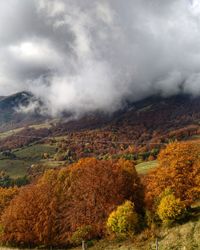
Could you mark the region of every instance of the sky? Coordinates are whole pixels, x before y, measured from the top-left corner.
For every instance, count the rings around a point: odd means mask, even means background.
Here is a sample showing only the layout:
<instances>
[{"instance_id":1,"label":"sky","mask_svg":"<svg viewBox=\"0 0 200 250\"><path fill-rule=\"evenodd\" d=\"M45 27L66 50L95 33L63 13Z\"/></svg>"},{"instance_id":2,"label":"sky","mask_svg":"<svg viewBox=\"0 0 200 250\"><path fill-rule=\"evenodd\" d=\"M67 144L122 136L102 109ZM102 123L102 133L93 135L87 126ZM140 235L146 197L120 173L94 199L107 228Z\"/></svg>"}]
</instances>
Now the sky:
<instances>
[{"instance_id":1,"label":"sky","mask_svg":"<svg viewBox=\"0 0 200 250\"><path fill-rule=\"evenodd\" d=\"M196 96L200 94L200 0L194 0L94 0L7 0L0 2L0 96L8 95L21 91L30 91L44 102L45 106L44 112L56 116L65 111L69 111L77 116L90 112L96 111L113 112L122 107L126 101L136 101L149 96L157 94L164 96L168 96L180 93L188 93Z\"/></svg>"}]
</instances>

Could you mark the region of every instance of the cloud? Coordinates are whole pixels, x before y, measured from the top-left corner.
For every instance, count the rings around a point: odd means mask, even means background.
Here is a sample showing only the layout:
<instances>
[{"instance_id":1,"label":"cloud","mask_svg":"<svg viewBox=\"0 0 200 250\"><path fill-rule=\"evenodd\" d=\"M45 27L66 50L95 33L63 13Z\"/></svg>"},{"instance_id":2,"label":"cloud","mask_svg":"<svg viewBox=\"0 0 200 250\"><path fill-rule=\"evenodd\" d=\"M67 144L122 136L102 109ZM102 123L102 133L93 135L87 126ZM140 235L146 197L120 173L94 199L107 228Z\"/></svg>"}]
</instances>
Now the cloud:
<instances>
[{"instance_id":1,"label":"cloud","mask_svg":"<svg viewBox=\"0 0 200 250\"><path fill-rule=\"evenodd\" d=\"M0 95L7 95L18 91L27 90L33 92L36 96L41 98L45 106L45 111L54 116L59 115L64 111L68 111L77 115L97 110L112 112L120 108L126 100L135 101L154 94L159 94L167 96L182 92L197 95L200 91L200 5L198 0L170 0L166 1L154 0L101 0L9 0L0 2Z\"/></svg>"}]
</instances>

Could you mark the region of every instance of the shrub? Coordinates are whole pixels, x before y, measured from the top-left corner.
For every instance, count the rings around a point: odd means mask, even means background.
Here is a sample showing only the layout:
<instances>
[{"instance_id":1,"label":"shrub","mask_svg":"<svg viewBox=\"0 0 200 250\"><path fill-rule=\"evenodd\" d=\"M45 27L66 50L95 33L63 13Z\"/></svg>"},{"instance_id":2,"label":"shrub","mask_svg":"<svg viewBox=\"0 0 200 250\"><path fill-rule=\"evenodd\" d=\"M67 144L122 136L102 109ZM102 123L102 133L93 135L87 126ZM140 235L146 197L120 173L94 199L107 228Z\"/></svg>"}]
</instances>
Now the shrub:
<instances>
[{"instance_id":1,"label":"shrub","mask_svg":"<svg viewBox=\"0 0 200 250\"><path fill-rule=\"evenodd\" d=\"M168 224L171 222L173 222L183 218L184 215L186 210L184 204L179 200L181 199L176 199L176 198L173 194L169 194L169 195L164 196L161 200L159 205L157 209L157 213L164 224Z\"/></svg>"},{"instance_id":2,"label":"shrub","mask_svg":"<svg viewBox=\"0 0 200 250\"><path fill-rule=\"evenodd\" d=\"M119 206L118 207L116 210L111 213L107 221L107 228L110 233L114 233L117 237L126 237L130 235L135 233L136 231L137 226L138 222L138 216L135 210L134 204L130 201L126 201L123 205Z\"/></svg>"},{"instance_id":3,"label":"shrub","mask_svg":"<svg viewBox=\"0 0 200 250\"><path fill-rule=\"evenodd\" d=\"M88 225L80 227L73 233L73 234L71 238L71 242L76 245L80 245L82 241L86 241L91 239L92 237L92 226Z\"/></svg>"}]
</instances>

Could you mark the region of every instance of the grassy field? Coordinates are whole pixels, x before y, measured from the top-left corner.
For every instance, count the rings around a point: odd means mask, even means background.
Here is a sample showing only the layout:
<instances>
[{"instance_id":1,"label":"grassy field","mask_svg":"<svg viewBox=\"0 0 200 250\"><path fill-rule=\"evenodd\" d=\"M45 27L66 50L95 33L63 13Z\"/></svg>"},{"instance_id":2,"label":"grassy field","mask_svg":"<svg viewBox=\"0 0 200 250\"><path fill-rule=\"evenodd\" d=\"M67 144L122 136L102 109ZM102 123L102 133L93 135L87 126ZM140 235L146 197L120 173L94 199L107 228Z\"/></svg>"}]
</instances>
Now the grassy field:
<instances>
[{"instance_id":1,"label":"grassy field","mask_svg":"<svg viewBox=\"0 0 200 250\"><path fill-rule=\"evenodd\" d=\"M42 159L42 155L47 152L52 157L55 153L55 146L52 146L44 144L37 144L25 148L14 151L15 157L17 158L13 159L6 158L0 154L0 171L4 171L8 174L13 178L21 177L25 175L27 171L27 167L28 169L32 164L40 162L45 163L49 168L53 168L55 167L64 165L64 162L60 161L55 161L51 159L49 160L44 160ZM144 162L137 165L136 164L136 169L139 174L145 174L149 171L157 166L157 161L150 161L148 162Z\"/></svg>"},{"instance_id":2,"label":"grassy field","mask_svg":"<svg viewBox=\"0 0 200 250\"><path fill-rule=\"evenodd\" d=\"M45 144L39 144L37 145L33 145L29 147L23 148L25 149L20 149L14 152L16 159L6 159L4 156L0 155L0 171L4 171L12 177L14 178L21 177L25 175L28 167L29 167L33 164L42 160L42 155L47 152L52 156L55 152L55 147Z\"/></svg>"},{"instance_id":3,"label":"grassy field","mask_svg":"<svg viewBox=\"0 0 200 250\"><path fill-rule=\"evenodd\" d=\"M188 222L182 225L178 225L171 228L160 228L158 238L159 250L200 250L200 216L196 219ZM94 246L88 249L95 250L155 250L156 248L155 239L147 241L143 240L145 239L144 235L138 235L135 239L124 242L116 242L104 240L98 242L94 242ZM80 250L83 248L79 247L72 250Z\"/></svg>"},{"instance_id":4,"label":"grassy field","mask_svg":"<svg viewBox=\"0 0 200 250\"><path fill-rule=\"evenodd\" d=\"M140 174L147 174L149 171L158 166L158 164L156 160L154 161L150 161L141 163L137 165L136 164L136 169L139 175Z\"/></svg>"}]
</instances>

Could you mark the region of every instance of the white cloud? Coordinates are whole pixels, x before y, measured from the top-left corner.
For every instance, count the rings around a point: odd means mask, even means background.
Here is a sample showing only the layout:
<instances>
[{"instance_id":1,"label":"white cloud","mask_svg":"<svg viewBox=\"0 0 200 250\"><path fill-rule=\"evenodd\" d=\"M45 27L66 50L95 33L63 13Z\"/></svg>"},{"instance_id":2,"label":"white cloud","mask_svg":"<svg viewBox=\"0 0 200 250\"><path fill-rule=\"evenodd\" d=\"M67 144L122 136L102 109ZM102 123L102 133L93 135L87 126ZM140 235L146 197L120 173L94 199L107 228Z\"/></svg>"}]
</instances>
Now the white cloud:
<instances>
[{"instance_id":1,"label":"white cloud","mask_svg":"<svg viewBox=\"0 0 200 250\"><path fill-rule=\"evenodd\" d=\"M17 91L30 90L44 101L50 114L57 115L63 111L69 111L78 114L95 110L112 111L118 109L125 99L134 101L153 94L171 95L182 91L197 95L200 91L199 83L200 65L200 8L199 1L179 0L162 1L158 0L129 0L125 2L118 0L99 1L95 0L9 0L0 2L0 95L7 94ZM7 29L5 23L9 23Z\"/></svg>"}]
</instances>

